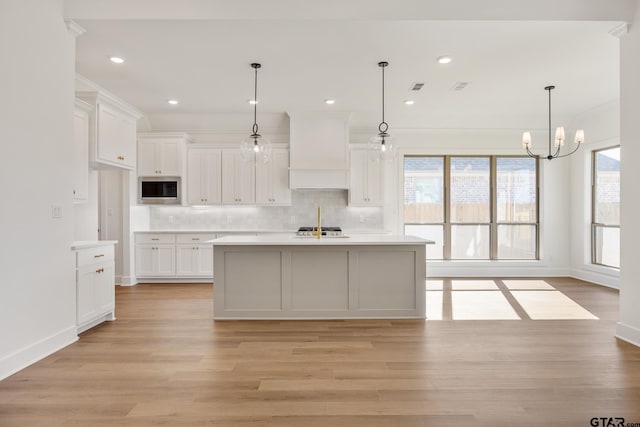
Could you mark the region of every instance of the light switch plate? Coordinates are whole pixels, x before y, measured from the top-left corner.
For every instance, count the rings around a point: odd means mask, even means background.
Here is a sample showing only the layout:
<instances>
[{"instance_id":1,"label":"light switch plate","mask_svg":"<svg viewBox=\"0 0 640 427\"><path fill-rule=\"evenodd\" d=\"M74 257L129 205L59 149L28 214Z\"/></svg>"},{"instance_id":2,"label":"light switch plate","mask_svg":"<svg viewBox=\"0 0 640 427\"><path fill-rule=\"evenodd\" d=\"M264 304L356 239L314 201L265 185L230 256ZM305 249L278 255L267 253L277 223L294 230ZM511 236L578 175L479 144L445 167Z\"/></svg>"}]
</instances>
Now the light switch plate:
<instances>
[{"instance_id":1,"label":"light switch plate","mask_svg":"<svg viewBox=\"0 0 640 427\"><path fill-rule=\"evenodd\" d=\"M58 204L53 204L52 207L52 218L62 218L63 216L63 210L62 205Z\"/></svg>"}]
</instances>

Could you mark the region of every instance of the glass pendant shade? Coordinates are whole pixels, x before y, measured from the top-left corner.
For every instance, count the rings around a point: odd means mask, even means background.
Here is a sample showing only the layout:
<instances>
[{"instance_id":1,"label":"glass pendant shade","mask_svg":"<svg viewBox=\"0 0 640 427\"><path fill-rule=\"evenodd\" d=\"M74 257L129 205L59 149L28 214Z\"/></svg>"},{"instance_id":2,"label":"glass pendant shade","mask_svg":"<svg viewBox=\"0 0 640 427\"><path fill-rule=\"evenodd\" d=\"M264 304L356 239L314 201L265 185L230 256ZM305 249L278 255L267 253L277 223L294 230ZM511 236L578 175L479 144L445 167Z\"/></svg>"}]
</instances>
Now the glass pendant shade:
<instances>
[{"instance_id":1,"label":"glass pendant shade","mask_svg":"<svg viewBox=\"0 0 640 427\"><path fill-rule=\"evenodd\" d=\"M381 133L369 139L369 144L370 160L375 162L379 161L392 162L397 157L397 151L393 136L385 132L386 133Z\"/></svg>"},{"instance_id":2,"label":"glass pendant shade","mask_svg":"<svg viewBox=\"0 0 640 427\"><path fill-rule=\"evenodd\" d=\"M251 161L255 156L256 160L264 163L268 163L270 159L272 151L272 144L270 140L258 134L253 134L248 136L241 141L240 150L241 159L244 161Z\"/></svg>"}]
</instances>

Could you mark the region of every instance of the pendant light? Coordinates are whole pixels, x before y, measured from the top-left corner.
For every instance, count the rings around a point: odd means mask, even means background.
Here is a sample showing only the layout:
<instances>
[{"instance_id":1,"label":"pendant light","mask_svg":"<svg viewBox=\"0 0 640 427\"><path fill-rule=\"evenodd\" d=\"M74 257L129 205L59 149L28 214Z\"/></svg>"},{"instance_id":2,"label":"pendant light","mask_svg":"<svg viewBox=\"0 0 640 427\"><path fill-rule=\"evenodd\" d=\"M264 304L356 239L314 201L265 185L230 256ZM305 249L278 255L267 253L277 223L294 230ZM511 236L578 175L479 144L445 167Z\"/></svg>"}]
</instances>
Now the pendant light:
<instances>
[{"instance_id":1,"label":"pendant light","mask_svg":"<svg viewBox=\"0 0 640 427\"><path fill-rule=\"evenodd\" d=\"M565 138L564 127L556 127L555 138L554 137L555 152L552 152L551 110L551 90L555 89L555 86L551 85L543 88L548 91L548 109L549 113L548 122L548 130L549 134L548 147L548 156L542 156L534 154L530 149L532 144L531 133L527 131L523 133L522 142L523 148L525 148L529 156L535 158L545 158L549 160L568 156L576 152L584 140L584 130L577 130L575 136L574 142L576 146L572 151L566 154L560 155L561 148L564 144Z\"/></svg>"},{"instance_id":2,"label":"pendant light","mask_svg":"<svg viewBox=\"0 0 640 427\"><path fill-rule=\"evenodd\" d=\"M370 139L369 142L370 153L373 161L385 161L390 162L394 160L396 156L396 148L393 142L393 137L388 132L389 125L385 120L385 81L384 74L385 68L389 65L387 61L382 61L377 64L382 69L382 120L378 127L378 134Z\"/></svg>"},{"instance_id":3,"label":"pendant light","mask_svg":"<svg viewBox=\"0 0 640 427\"><path fill-rule=\"evenodd\" d=\"M272 145L269 140L258 133L257 114L257 105L258 101L257 94L257 73L262 64L259 63L252 63L251 66L255 71L254 86L254 97L252 101L254 108L254 121L252 129L252 133L241 142L241 158L245 161L251 161L255 157L256 159L265 163L269 162L272 150Z\"/></svg>"}]
</instances>

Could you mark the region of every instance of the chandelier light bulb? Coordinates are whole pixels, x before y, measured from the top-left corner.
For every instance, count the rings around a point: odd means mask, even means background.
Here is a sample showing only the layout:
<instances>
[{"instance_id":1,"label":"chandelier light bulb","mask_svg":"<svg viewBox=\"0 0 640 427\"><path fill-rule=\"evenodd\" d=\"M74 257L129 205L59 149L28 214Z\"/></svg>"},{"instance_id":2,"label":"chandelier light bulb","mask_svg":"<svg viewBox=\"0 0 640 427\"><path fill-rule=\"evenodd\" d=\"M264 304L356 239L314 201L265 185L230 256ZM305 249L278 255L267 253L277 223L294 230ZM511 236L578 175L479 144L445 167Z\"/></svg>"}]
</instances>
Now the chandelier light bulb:
<instances>
[{"instance_id":1,"label":"chandelier light bulb","mask_svg":"<svg viewBox=\"0 0 640 427\"><path fill-rule=\"evenodd\" d=\"M574 142L577 144L584 142L584 130L581 129L576 131L575 138Z\"/></svg>"},{"instance_id":2,"label":"chandelier light bulb","mask_svg":"<svg viewBox=\"0 0 640 427\"><path fill-rule=\"evenodd\" d=\"M526 149L531 148L532 139L531 138L531 133L527 131L523 133L522 142L522 147Z\"/></svg>"},{"instance_id":3,"label":"chandelier light bulb","mask_svg":"<svg viewBox=\"0 0 640 427\"><path fill-rule=\"evenodd\" d=\"M563 146L565 138L564 127L559 127L556 129L555 140L555 145L556 147Z\"/></svg>"}]
</instances>

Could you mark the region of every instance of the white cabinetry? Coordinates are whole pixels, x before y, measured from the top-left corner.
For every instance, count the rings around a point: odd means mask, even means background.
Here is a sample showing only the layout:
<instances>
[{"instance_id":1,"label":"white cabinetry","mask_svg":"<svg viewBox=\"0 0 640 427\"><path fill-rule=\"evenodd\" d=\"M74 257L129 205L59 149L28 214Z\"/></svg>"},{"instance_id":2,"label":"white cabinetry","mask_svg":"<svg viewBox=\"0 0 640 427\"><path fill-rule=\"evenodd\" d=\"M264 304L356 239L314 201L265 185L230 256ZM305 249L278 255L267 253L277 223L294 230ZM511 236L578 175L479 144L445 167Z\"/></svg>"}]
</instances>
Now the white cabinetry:
<instances>
[{"instance_id":1,"label":"white cabinetry","mask_svg":"<svg viewBox=\"0 0 640 427\"><path fill-rule=\"evenodd\" d=\"M175 244L175 235L171 234L141 234L136 236L136 276L141 277L151 277L174 276L176 271L175 266L175 253L176 249Z\"/></svg>"},{"instance_id":2,"label":"white cabinetry","mask_svg":"<svg viewBox=\"0 0 640 427\"><path fill-rule=\"evenodd\" d=\"M222 163L221 162L221 149L214 149L207 148L203 149L191 149L188 151L187 168L187 203L191 205L205 205L220 204L222 199L221 174Z\"/></svg>"},{"instance_id":3,"label":"white cabinetry","mask_svg":"<svg viewBox=\"0 0 640 427\"><path fill-rule=\"evenodd\" d=\"M205 241L215 239L215 234L178 234L176 237L176 276L181 277L213 277L213 246L210 244L204 244Z\"/></svg>"},{"instance_id":4,"label":"white cabinetry","mask_svg":"<svg viewBox=\"0 0 640 427\"><path fill-rule=\"evenodd\" d=\"M74 112L74 136L73 140L74 144L73 183L73 198L74 202L84 202L88 200L88 188L89 156L89 112L92 108L89 104L76 98Z\"/></svg>"},{"instance_id":5,"label":"white cabinetry","mask_svg":"<svg viewBox=\"0 0 640 427\"><path fill-rule=\"evenodd\" d=\"M114 251L113 242L104 246L95 247L84 249L76 249L76 278L77 308L76 315L78 334L106 320L114 320L115 300Z\"/></svg>"},{"instance_id":6,"label":"white cabinetry","mask_svg":"<svg viewBox=\"0 0 640 427\"><path fill-rule=\"evenodd\" d=\"M291 205L291 191L289 187L289 151L286 149L273 149L271 159L266 163L259 161L256 162L256 203L266 205Z\"/></svg>"},{"instance_id":7,"label":"white cabinetry","mask_svg":"<svg viewBox=\"0 0 640 427\"><path fill-rule=\"evenodd\" d=\"M383 206L383 176L384 166L382 161L373 161L368 154L368 150L358 149L351 150L351 161L349 199L349 206Z\"/></svg>"},{"instance_id":8,"label":"white cabinetry","mask_svg":"<svg viewBox=\"0 0 640 427\"><path fill-rule=\"evenodd\" d=\"M240 150L236 149L222 149L222 204L255 204L255 160L245 161L241 159Z\"/></svg>"},{"instance_id":9,"label":"white cabinetry","mask_svg":"<svg viewBox=\"0 0 640 427\"><path fill-rule=\"evenodd\" d=\"M138 176L164 176L181 177L183 173L183 163L185 144L189 137L185 134L179 134L169 133L165 134L157 133L152 133L148 134L138 134L138 165L137 172Z\"/></svg>"},{"instance_id":10,"label":"white cabinetry","mask_svg":"<svg viewBox=\"0 0 640 427\"><path fill-rule=\"evenodd\" d=\"M132 170L136 168L136 123L141 113L117 99L100 92L77 92L76 96L91 105L92 109L89 115L90 128L89 147L89 158L93 166L110 166Z\"/></svg>"}]
</instances>

